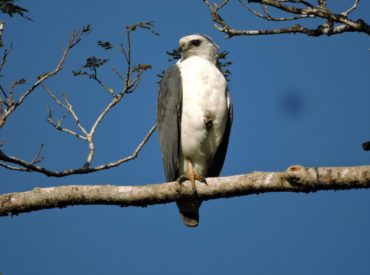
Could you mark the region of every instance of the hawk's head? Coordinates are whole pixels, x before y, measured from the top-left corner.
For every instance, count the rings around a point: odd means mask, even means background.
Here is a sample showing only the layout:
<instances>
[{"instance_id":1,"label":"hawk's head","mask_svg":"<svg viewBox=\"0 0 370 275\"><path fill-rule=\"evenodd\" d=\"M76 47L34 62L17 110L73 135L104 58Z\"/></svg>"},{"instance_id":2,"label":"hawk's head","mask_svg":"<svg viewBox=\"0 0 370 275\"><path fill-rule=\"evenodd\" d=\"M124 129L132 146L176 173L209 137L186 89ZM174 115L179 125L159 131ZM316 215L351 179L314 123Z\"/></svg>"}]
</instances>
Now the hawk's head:
<instances>
[{"instance_id":1,"label":"hawk's head","mask_svg":"<svg viewBox=\"0 0 370 275\"><path fill-rule=\"evenodd\" d=\"M205 35L199 34L194 34L183 37L179 40L179 49L181 54L182 60L187 58L191 56L199 56L207 59L216 64L216 60L218 49L218 45L209 37Z\"/></svg>"}]
</instances>

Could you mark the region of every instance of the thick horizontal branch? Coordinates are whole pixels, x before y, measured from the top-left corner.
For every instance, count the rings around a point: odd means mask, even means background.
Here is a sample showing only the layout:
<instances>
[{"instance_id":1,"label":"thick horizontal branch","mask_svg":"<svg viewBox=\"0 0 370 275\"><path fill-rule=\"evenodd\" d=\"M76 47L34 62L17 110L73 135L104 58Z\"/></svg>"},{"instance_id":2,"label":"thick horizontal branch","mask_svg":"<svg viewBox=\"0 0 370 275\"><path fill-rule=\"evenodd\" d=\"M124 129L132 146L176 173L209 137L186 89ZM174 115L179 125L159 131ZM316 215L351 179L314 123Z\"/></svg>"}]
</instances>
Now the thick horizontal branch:
<instances>
[{"instance_id":1,"label":"thick horizontal branch","mask_svg":"<svg viewBox=\"0 0 370 275\"><path fill-rule=\"evenodd\" d=\"M192 188L190 182L180 184L176 182L138 186L115 186L111 185L95 186L67 186L43 188L36 188L31 191L25 192L0 195L0 216L5 216L45 209L58 208L75 205L89 205L93 204L127 206L140 206L144 207L149 205L169 203L179 199L197 197L203 200L207 200L270 192L313 192L321 190L341 190L361 188L370 188L370 166L306 168L299 166L290 166L286 172L256 172L248 174L227 177L207 178L207 184L201 183L196 183L196 194Z\"/></svg>"}]
</instances>

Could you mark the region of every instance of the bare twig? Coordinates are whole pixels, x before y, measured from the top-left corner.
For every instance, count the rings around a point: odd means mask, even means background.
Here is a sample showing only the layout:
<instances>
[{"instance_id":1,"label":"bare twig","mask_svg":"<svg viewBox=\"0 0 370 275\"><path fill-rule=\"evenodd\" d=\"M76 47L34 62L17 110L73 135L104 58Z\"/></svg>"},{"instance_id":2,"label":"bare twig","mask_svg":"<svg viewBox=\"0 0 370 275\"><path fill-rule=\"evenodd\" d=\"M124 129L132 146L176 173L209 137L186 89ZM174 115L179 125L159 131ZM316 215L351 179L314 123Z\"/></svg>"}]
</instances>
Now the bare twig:
<instances>
[{"instance_id":1,"label":"bare twig","mask_svg":"<svg viewBox=\"0 0 370 275\"><path fill-rule=\"evenodd\" d=\"M70 169L59 171L53 171L41 166L36 165L37 160L30 162L14 156L7 155L0 149L0 160L4 164L3 167L13 170L7 163L17 164L22 171L43 173L48 176L61 177L76 174L82 174L94 172L115 167L119 165L135 158L155 129L155 125L152 128L142 142L141 142L132 155L113 162L108 163L91 168L95 153L94 137L99 126L108 113L119 103L126 94L134 91L139 85L143 72L150 69L150 65L144 64L140 64L136 66L132 66L132 57L131 32L139 28L149 29L154 33L152 22L146 22L128 26L126 29L127 49L122 45L118 50L122 53L125 58L126 64L126 77L123 77L117 69L113 68L114 72L122 81L122 89L117 93L97 77L97 69L106 63L109 59L101 59L94 56L88 58L84 67L88 71L82 70L72 72L76 76L86 76L95 81L106 91L112 96L111 101L106 105L89 130L82 123L75 109L65 94L62 101L42 81L37 84L42 86L47 93L55 102L58 106L67 111L67 114L71 115L79 131L75 131L62 126L66 115L59 120L54 119L53 111L49 109L47 121L58 130L69 134L87 142L88 147L88 151L85 162L81 168ZM71 40L67 49L77 44L80 40L80 35L89 31L91 27L87 26ZM99 41L98 44L106 49L112 48L111 43ZM19 81L14 83L10 90L11 92L9 98L13 95L13 91L15 86L22 83ZM59 69L63 66L64 57L58 66ZM67 53L65 49L65 56L66 56Z\"/></svg>"},{"instance_id":2,"label":"bare twig","mask_svg":"<svg viewBox=\"0 0 370 275\"><path fill-rule=\"evenodd\" d=\"M131 82L131 45L131 34L130 27L129 25L126 29L127 48L127 53L125 54L127 63L126 78L125 90L128 91L130 86L131 86L130 82ZM122 48L124 53L126 52L122 46Z\"/></svg>"},{"instance_id":3,"label":"bare twig","mask_svg":"<svg viewBox=\"0 0 370 275\"><path fill-rule=\"evenodd\" d=\"M77 126L84 135L86 136L88 135L87 131L83 126L80 121L79 117L75 111L72 105L69 101L66 95L63 96L65 103L66 109L72 116L75 121L75 122Z\"/></svg>"},{"instance_id":4,"label":"bare twig","mask_svg":"<svg viewBox=\"0 0 370 275\"><path fill-rule=\"evenodd\" d=\"M341 13L342 15L346 17L352 12L356 9L357 9L358 5L360 0L355 0L352 6L347 10L346 11Z\"/></svg>"},{"instance_id":5,"label":"bare twig","mask_svg":"<svg viewBox=\"0 0 370 275\"><path fill-rule=\"evenodd\" d=\"M0 115L0 128L2 128L10 114L16 110L24 101L38 86L51 77L57 74L62 68L69 53L72 48L80 42L81 38L82 32L76 31L70 35L70 38L66 48L64 50L61 58L58 63L54 69L38 77L38 80L28 89L20 96L18 100L12 102Z\"/></svg>"},{"instance_id":6,"label":"bare twig","mask_svg":"<svg viewBox=\"0 0 370 275\"><path fill-rule=\"evenodd\" d=\"M98 78L97 73L97 67L92 66L92 68L90 68L93 72L91 73L86 71L82 72L83 71L74 72L75 75L83 75L87 76L91 79L95 81L109 94L113 97L115 96L115 94L112 88L111 88ZM106 61L108 60L104 60L104 64Z\"/></svg>"},{"instance_id":7,"label":"bare twig","mask_svg":"<svg viewBox=\"0 0 370 275\"><path fill-rule=\"evenodd\" d=\"M174 202L179 199L192 198L194 194L190 181L180 185L176 182L158 184L151 184L139 186L116 186L110 185L96 186L65 186L33 189L32 191L0 195L0 216L12 215L44 209L77 205L88 205L92 204L126 206L144 206ZM290 166L286 172L256 172L248 174L226 177L208 178L206 184L196 182L197 199L208 200L271 192L302 192L306 193L324 190L343 190L361 188L370 188L370 166L346 167L331 167L305 168L301 166Z\"/></svg>"},{"instance_id":8,"label":"bare twig","mask_svg":"<svg viewBox=\"0 0 370 275\"><path fill-rule=\"evenodd\" d=\"M56 123L53 119L53 114L52 110L48 110L48 116L47 120L49 123L51 125L58 130L72 135L76 137L85 141L87 141L86 132L85 128L81 125L80 121L77 116L73 111L72 105L69 102L69 106L61 101L43 82L41 85L47 93L60 107L64 109L69 113L75 118L75 121L79 129L81 130L82 134L80 134L72 130L62 127L62 124L66 116L66 114L60 121L59 119ZM84 133L81 129L84 129Z\"/></svg>"},{"instance_id":9,"label":"bare twig","mask_svg":"<svg viewBox=\"0 0 370 275\"><path fill-rule=\"evenodd\" d=\"M120 102L124 95L124 93L119 93L121 94L116 95L110 103L106 106L102 112L98 117L92 126L88 135L94 136L93 135L95 134L97 128L103 119L112 108Z\"/></svg>"},{"instance_id":10,"label":"bare twig","mask_svg":"<svg viewBox=\"0 0 370 275\"><path fill-rule=\"evenodd\" d=\"M68 169L60 171L49 170L49 169L36 165L19 158L7 155L1 149L0 152L0 165L5 168L12 170L15 170L5 163L12 163L20 166L21 168L16 170L28 172L36 172L44 174L50 177L63 177L71 175L80 174L86 174L108 169L119 166L124 163L132 160L136 158L141 150L157 127L154 125L149 131L144 138L135 149L131 155L116 161L94 167L93 168L85 166L81 168L73 169Z\"/></svg>"},{"instance_id":11,"label":"bare twig","mask_svg":"<svg viewBox=\"0 0 370 275\"><path fill-rule=\"evenodd\" d=\"M105 90L113 97L115 97L116 96L112 88L109 87L103 82L95 75L95 77L93 79Z\"/></svg>"},{"instance_id":12,"label":"bare twig","mask_svg":"<svg viewBox=\"0 0 370 275\"><path fill-rule=\"evenodd\" d=\"M4 113L3 108L5 108L5 109L9 107L10 103L9 104L7 100L9 99L9 98L2 86L0 84L0 90L3 95L4 99L0 96L0 114ZM3 106L4 104L4 107Z\"/></svg>"},{"instance_id":13,"label":"bare twig","mask_svg":"<svg viewBox=\"0 0 370 275\"><path fill-rule=\"evenodd\" d=\"M291 33L302 33L310 36L333 35L348 32L358 32L370 35L370 25L360 19L354 20L348 18L349 14L358 8L359 0L355 0L353 5L347 10L341 13L335 13L328 9L326 5L326 1L319 0L316 5L312 4L308 1L292 0L248 0L248 2L241 0L238 1L250 12L254 15L263 19L273 21L293 21L305 18L315 18L324 19L325 23L314 28L309 28L296 24L289 27L268 29L264 30L255 30L245 29L240 30L232 28L221 16L219 12L221 8L225 7L228 1L224 1L221 5L213 4L206 0L202 0L210 10L212 19L216 23L215 28L224 33L229 37L244 35L265 35ZM271 7L277 10L282 11L292 16L281 17L277 18L270 14L268 7ZM262 12L250 7L250 3L259 4L261 5Z\"/></svg>"},{"instance_id":14,"label":"bare twig","mask_svg":"<svg viewBox=\"0 0 370 275\"><path fill-rule=\"evenodd\" d=\"M112 69L114 72L122 82L123 83L125 83L125 80L121 73L114 67Z\"/></svg>"},{"instance_id":15,"label":"bare twig","mask_svg":"<svg viewBox=\"0 0 370 275\"><path fill-rule=\"evenodd\" d=\"M0 64L0 73L1 73L7 61L8 56L12 49L13 45L12 42L9 48L10 49L5 49L3 53L3 54Z\"/></svg>"},{"instance_id":16,"label":"bare twig","mask_svg":"<svg viewBox=\"0 0 370 275\"><path fill-rule=\"evenodd\" d=\"M0 162L0 166L1 166L9 170L17 171L26 172L27 170L28 169L24 168L13 166L3 163Z\"/></svg>"},{"instance_id":17,"label":"bare twig","mask_svg":"<svg viewBox=\"0 0 370 275\"><path fill-rule=\"evenodd\" d=\"M82 140L87 141L87 138L84 136L74 131L67 128L62 127L62 123L65 117L65 115L60 121L59 119L56 123L53 119L53 114L51 110L48 110L48 116L47 120L49 123L51 125L58 130L69 134L78 138Z\"/></svg>"},{"instance_id":18,"label":"bare twig","mask_svg":"<svg viewBox=\"0 0 370 275\"><path fill-rule=\"evenodd\" d=\"M52 99L56 102L59 106L68 111L68 109L66 105L60 101L56 95L43 83L41 85Z\"/></svg>"},{"instance_id":19,"label":"bare twig","mask_svg":"<svg viewBox=\"0 0 370 275\"><path fill-rule=\"evenodd\" d=\"M263 13L263 14L257 10L251 8L250 5L249 5L243 1L239 0L240 3L251 13L256 16L266 20L273 21L287 21L296 20L309 17L307 16L309 15L302 15L291 17L284 17L278 18L271 16L271 15L266 5L261 5Z\"/></svg>"},{"instance_id":20,"label":"bare twig","mask_svg":"<svg viewBox=\"0 0 370 275\"><path fill-rule=\"evenodd\" d=\"M56 103L71 114L75 121L77 126L83 134L79 134L71 130L61 127L60 123L56 124L52 119L52 114L53 113L49 112L48 122L52 125L57 129L64 132L71 134L83 140L88 142L89 151L85 162L84 167L89 167L93 160L95 153L94 136L99 125L104 118L113 107L119 103L125 94L127 90L125 89L120 93L114 97L111 101L104 109L93 124L90 130L91 131L87 131L80 121L79 117L75 111L72 104L71 104L65 95L64 98L65 103L61 102L50 89L43 85L48 94L53 98ZM114 94L113 89L111 94Z\"/></svg>"},{"instance_id":21,"label":"bare twig","mask_svg":"<svg viewBox=\"0 0 370 275\"><path fill-rule=\"evenodd\" d=\"M267 20L276 21L289 21L296 20L309 17L314 17L311 15L301 15L290 17L282 17L278 18L271 16L270 11L269 13L268 9L266 5L261 5L264 13L265 15L261 17Z\"/></svg>"},{"instance_id":22,"label":"bare twig","mask_svg":"<svg viewBox=\"0 0 370 275\"><path fill-rule=\"evenodd\" d=\"M48 116L48 122L58 130L68 133L86 141L87 141L87 134L88 134L86 130L81 123L79 118L75 111L74 110L72 105L69 101L67 97L64 95L64 104L43 82L42 86L50 97L61 107L67 111L73 118L74 119L77 126L82 133L82 135L75 132L71 130L61 127L64 117L57 123L54 122L53 117L53 112L49 109Z\"/></svg>"},{"instance_id":23,"label":"bare twig","mask_svg":"<svg viewBox=\"0 0 370 275\"><path fill-rule=\"evenodd\" d=\"M42 160L44 159L42 158L41 157L42 150L44 146L44 144L41 144L39 149L36 154L34 158L31 162L31 164L35 164L41 161Z\"/></svg>"}]
</instances>

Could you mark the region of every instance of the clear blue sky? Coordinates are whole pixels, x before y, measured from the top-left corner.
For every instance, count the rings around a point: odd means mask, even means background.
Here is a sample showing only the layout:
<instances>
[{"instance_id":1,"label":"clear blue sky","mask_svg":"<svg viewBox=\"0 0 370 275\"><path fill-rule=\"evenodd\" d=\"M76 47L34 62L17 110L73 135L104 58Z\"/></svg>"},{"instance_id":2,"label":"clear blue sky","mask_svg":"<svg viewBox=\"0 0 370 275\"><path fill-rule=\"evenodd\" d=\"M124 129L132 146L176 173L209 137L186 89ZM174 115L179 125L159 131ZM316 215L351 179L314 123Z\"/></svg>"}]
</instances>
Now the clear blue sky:
<instances>
[{"instance_id":1,"label":"clear blue sky","mask_svg":"<svg viewBox=\"0 0 370 275\"><path fill-rule=\"evenodd\" d=\"M125 98L119 107L108 116L97 132L95 165L114 160L129 154L155 121L158 73L170 66L165 52L176 47L179 38L190 33L203 33L212 36L223 50L230 51L232 77L229 85L234 103L235 115L228 155L221 175L233 175L256 171L281 171L294 164L309 166L349 166L370 164L370 153L361 150L361 143L370 139L370 38L363 34L345 34L333 37L311 38L300 35L234 38L226 40L213 27L207 8L199 1L20 1L21 5L29 9L32 22L19 18L4 17L6 27L3 39L7 46L13 41L13 49L4 73L3 86L23 77L31 84L38 75L50 69L57 63L70 31L91 23L93 31L72 53L60 75L47 83L58 94L67 94L85 124L90 125L108 101L108 95L90 80L72 77L71 71L81 68L88 56L109 57L111 61L102 71L101 77L115 89L120 84L111 70L112 65L123 68L121 56L104 51L96 46L96 40L108 40L118 44L123 40L123 26L141 21L155 21L158 37L144 31L133 34L134 63L150 63L154 68L145 74L139 89ZM0 271L5 275L44 274L275 274L370 274L370 190L330 191L307 194L276 193L210 201L202 204L200 226L194 229L187 228L181 223L175 204L138 208L121 208L114 206L86 206L47 210L11 217L0 217ZM46 109L55 105L42 89L38 89L10 119L0 133L0 139L5 140L4 151L31 160L41 143L45 144L43 165L55 169L77 167L83 163L87 150L86 145L70 136L58 132L46 123ZM90 175L57 179L35 174L22 174L0 169L0 193L30 190L39 187L73 184L98 184L137 185L164 182L157 137L155 134L141 152L138 159L115 169ZM267 27L266 23L253 18L233 2L223 15L235 26ZM361 1L359 10L352 15L370 22L369 1ZM55 106L55 114L62 117L63 112ZM74 127L70 119L65 124ZM348 7L352 1L344 1Z\"/></svg>"}]
</instances>

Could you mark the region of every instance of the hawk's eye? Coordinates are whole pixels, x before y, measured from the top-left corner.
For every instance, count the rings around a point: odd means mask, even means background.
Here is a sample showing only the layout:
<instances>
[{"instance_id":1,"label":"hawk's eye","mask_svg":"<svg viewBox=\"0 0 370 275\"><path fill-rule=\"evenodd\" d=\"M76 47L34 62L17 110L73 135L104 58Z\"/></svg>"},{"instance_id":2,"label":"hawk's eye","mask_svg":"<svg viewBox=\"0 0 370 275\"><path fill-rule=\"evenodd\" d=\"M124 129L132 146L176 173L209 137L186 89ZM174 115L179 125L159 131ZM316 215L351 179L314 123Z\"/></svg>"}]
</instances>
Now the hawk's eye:
<instances>
[{"instance_id":1,"label":"hawk's eye","mask_svg":"<svg viewBox=\"0 0 370 275\"><path fill-rule=\"evenodd\" d=\"M191 43L192 45L197 47L200 46L201 42L200 40L192 40Z\"/></svg>"}]
</instances>

